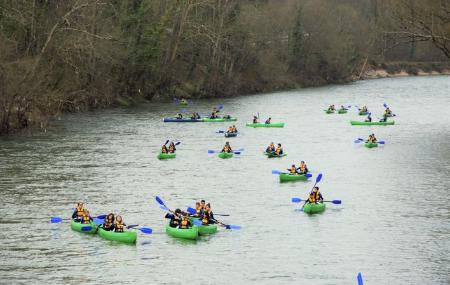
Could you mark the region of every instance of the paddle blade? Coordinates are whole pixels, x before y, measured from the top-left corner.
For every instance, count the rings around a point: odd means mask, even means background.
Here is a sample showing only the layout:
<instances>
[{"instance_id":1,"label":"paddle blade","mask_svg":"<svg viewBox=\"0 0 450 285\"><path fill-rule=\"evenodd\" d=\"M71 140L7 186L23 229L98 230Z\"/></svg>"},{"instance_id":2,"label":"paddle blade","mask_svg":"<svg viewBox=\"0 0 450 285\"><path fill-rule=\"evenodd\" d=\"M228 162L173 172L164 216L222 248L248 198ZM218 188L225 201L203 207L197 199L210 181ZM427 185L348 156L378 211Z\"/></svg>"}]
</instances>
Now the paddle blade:
<instances>
[{"instance_id":1,"label":"paddle blade","mask_svg":"<svg viewBox=\"0 0 450 285\"><path fill-rule=\"evenodd\" d=\"M385 103L382 105L386 108L388 108L388 105Z\"/></svg>"},{"instance_id":2,"label":"paddle blade","mask_svg":"<svg viewBox=\"0 0 450 285\"><path fill-rule=\"evenodd\" d=\"M240 155L242 153L238 151L234 151L233 153L237 155Z\"/></svg>"},{"instance_id":3,"label":"paddle blade","mask_svg":"<svg viewBox=\"0 0 450 285\"><path fill-rule=\"evenodd\" d=\"M221 110L222 108L223 110L224 106L225 105L221 104L217 106L217 109Z\"/></svg>"},{"instance_id":4,"label":"paddle blade","mask_svg":"<svg viewBox=\"0 0 450 285\"><path fill-rule=\"evenodd\" d=\"M353 142L355 143L361 143L361 140L358 139Z\"/></svg>"},{"instance_id":5,"label":"paddle blade","mask_svg":"<svg viewBox=\"0 0 450 285\"><path fill-rule=\"evenodd\" d=\"M342 204L342 201L340 200L332 200L331 202L334 204Z\"/></svg>"},{"instance_id":6,"label":"paddle blade","mask_svg":"<svg viewBox=\"0 0 450 285\"><path fill-rule=\"evenodd\" d=\"M176 146L182 143L180 142L175 143Z\"/></svg>"},{"instance_id":7,"label":"paddle blade","mask_svg":"<svg viewBox=\"0 0 450 285\"><path fill-rule=\"evenodd\" d=\"M170 141L168 140L167 139L164 145L168 145L166 144Z\"/></svg>"},{"instance_id":8,"label":"paddle blade","mask_svg":"<svg viewBox=\"0 0 450 285\"><path fill-rule=\"evenodd\" d=\"M386 141L380 141L376 143L381 144L383 144L384 146L385 142Z\"/></svg>"},{"instance_id":9,"label":"paddle blade","mask_svg":"<svg viewBox=\"0 0 450 285\"><path fill-rule=\"evenodd\" d=\"M99 225L103 224L104 223L104 219L102 219L94 218L93 220L94 224Z\"/></svg>"},{"instance_id":10,"label":"paddle blade","mask_svg":"<svg viewBox=\"0 0 450 285\"><path fill-rule=\"evenodd\" d=\"M166 207L164 203L160 197L158 196L155 197L156 202L162 206Z\"/></svg>"},{"instance_id":11,"label":"paddle blade","mask_svg":"<svg viewBox=\"0 0 450 285\"><path fill-rule=\"evenodd\" d=\"M199 226L203 225L201 224L203 223L199 220L193 220L193 224Z\"/></svg>"},{"instance_id":12,"label":"paddle blade","mask_svg":"<svg viewBox=\"0 0 450 285\"><path fill-rule=\"evenodd\" d=\"M208 153L211 154L216 153L216 151L214 150L208 150Z\"/></svg>"},{"instance_id":13,"label":"paddle blade","mask_svg":"<svg viewBox=\"0 0 450 285\"><path fill-rule=\"evenodd\" d=\"M225 133L225 131L221 130L218 131L218 132L215 133Z\"/></svg>"},{"instance_id":14,"label":"paddle blade","mask_svg":"<svg viewBox=\"0 0 450 285\"><path fill-rule=\"evenodd\" d=\"M282 172L278 170L272 170L272 174L281 174Z\"/></svg>"},{"instance_id":15,"label":"paddle blade","mask_svg":"<svg viewBox=\"0 0 450 285\"><path fill-rule=\"evenodd\" d=\"M63 219L59 217L51 217L51 223L58 223L62 222Z\"/></svg>"},{"instance_id":16,"label":"paddle blade","mask_svg":"<svg viewBox=\"0 0 450 285\"><path fill-rule=\"evenodd\" d=\"M362 274L359 272L357 276L358 285L363 285L363 281Z\"/></svg>"},{"instance_id":17,"label":"paddle blade","mask_svg":"<svg viewBox=\"0 0 450 285\"><path fill-rule=\"evenodd\" d=\"M321 181L322 177L322 173L319 173L319 174L316 179L316 183L319 183Z\"/></svg>"},{"instance_id":18,"label":"paddle blade","mask_svg":"<svg viewBox=\"0 0 450 285\"><path fill-rule=\"evenodd\" d=\"M234 230L240 230L241 228L241 226L235 225L225 225L226 230L227 229Z\"/></svg>"},{"instance_id":19,"label":"paddle blade","mask_svg":"<svg viewBox=\"0 0 450 285\"><path fill-rule=\"evenodd\" d=\"M188 213L192 215L195 215L196 214L196 210L194 208L188 207L187 210Z\"/></svg>"},{"instance_id":20,"label":"paddle blade","mask_svg":"<svg viewBox=\"0 0 450 285\"><path fill-rule=\"evenodd\" d=\"M312 176L312 174L308 173L304 175L308 178L311 178Z\"/></svg>"},{"instance_id":21,"label":"paddle blade","mask_svg":"<svg viewBox=\"0 0 450 285\"><path fill-rule=\"evenodd\" d=\"M92 226L83 226L82 228L81 226L81 231L85 232L90 231L93 229Z\"/></svg>"},{"instance_id":22,"label":"paddle blade","mask_svg":"<svg viewBox=\"0 0 450 285\"><path fill-rule=\"evenodd\" d=\"M107 215L100 215L95 218L104 220L105 219Z\"/></svg>"},{"instance_id":23,"label":"paddle blade","mask_svg":"<svg viewBox=\"0 0 450 285\"><path fill-rule=\"evenodd\" d=\"M291 202L294 203L299 203L303 200L300 198L295 198L295 197L291 199Z\"/></svg>"},{"instance_id":24,"label":"paddle blade","mask_svg":"<svg viewBox=\"0 0 450 285\"><path fill-rule=\"evenodd\" d=\"M147 228L143 227L138 229L140 230L140 231L145 234L152 234L152 230L151 228Z\"/></svg>"}]
</instances>

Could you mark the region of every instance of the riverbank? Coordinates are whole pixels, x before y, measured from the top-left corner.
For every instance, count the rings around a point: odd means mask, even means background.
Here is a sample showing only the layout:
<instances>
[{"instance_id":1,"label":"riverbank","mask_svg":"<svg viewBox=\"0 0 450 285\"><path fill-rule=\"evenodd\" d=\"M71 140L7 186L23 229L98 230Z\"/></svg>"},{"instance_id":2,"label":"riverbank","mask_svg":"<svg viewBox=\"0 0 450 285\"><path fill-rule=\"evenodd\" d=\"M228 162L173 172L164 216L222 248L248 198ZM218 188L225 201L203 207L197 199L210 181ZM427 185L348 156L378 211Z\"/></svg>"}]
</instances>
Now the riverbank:
<instances>
[{"instance_id":1,"label":"riverbank","mask_svg":"<svg viewBox=\"0 0 450 285\"><path fill-rule=\"evenodd\" d=\"M417 76L449 75L450 75L450 62L446 63L446 62L417 63L398 62L392 62L394 63L373 64L369 66L362 72L360 77L354 80L362 80L384 78L398 77Z\"/></svg>"}]
</instances>

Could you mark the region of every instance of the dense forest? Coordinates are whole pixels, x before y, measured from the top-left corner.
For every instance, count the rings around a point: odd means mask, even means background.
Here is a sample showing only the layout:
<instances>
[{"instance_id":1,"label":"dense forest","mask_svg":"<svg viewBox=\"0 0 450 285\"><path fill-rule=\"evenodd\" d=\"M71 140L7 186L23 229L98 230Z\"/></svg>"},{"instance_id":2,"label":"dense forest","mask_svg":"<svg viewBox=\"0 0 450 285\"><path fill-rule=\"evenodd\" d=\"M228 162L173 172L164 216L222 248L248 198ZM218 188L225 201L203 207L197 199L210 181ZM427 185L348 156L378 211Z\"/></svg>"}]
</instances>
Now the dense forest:
<instances>
[{"instance_id":1,"label":"dense forest","mask_svg":"<svg viewBox=\"0 0 450 285\"><path fill-rule=\"evenodd\" d=\"M226 96L344 82L357 79L367 66L379 66L394 62L399 64L421 62L427 62L439 68L439 63L450 61L450 0L63 0L0 0L0 135L31 126L44 127L50 118L63 112L73 112L142 100L189 97Z\"/></svg>"}]
</instances>

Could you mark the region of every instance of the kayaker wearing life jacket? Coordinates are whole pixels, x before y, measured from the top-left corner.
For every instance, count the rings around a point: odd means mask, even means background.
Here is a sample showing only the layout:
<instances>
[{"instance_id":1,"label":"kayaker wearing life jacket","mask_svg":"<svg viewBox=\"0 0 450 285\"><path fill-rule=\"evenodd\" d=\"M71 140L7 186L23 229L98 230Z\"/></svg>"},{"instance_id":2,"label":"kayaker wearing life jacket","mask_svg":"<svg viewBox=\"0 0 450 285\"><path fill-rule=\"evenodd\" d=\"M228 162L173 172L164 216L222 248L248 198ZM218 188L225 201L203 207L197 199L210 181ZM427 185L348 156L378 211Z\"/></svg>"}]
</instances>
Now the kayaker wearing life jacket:
<instances>
[{"instance_id":1,"label":"kayaker wearing life jacket","mask_svg":"<svg viewBox=\"0 0 450 285\"><path fill-rule=\"evenodd\" d=\"M229 126L227 130L227 133L233 133L233 127L231 126Z\"/></svg>"},{"instance_id":2,"label":"kayaker wearing life jacket","mask_svg":"<svg viewBox=\"0 0 450 285\"><path fill-rule=\"evenodd\" d=\"M273 142L271 142L269 146L266 148L266 152L269 153L275 152L276 149Z\"/></svg>"},{"instance_id":3,"label":"kayaker wearing life jacket","mask_svg":"<svg viewBox=\"0 0 450 285\"><path fill-rule=\"evenodd\" d=\"M84 224L88 224L92 221L93 221L92 217L89 215L89 211L86 209L84 209L83 214L81 218L81 223Z\"/></svg>"},{"instance_id":4,"label":"kayaker wearing life jacket","mask_svg":"<svg viewBox=\"0 0 450 285\"><path fill-rule=\"evenodd\" d=\"M206 201L205 200L201 200L200 203L201 209L204 210L206 206Z\"/></svg>"},{"instance_id":5,"label":"kayaker wearing life jacket","mask_svg":"<svg viewBox=\"0 0 450 285\"><path fill-rule=\"evenodd\" d=\"M225 146L224 147L221 152L231 153L232 151L231 147L229 143L230 142L226 142Z\"/></svg>"},{"instance_id":6,"label":"kayaker wearing life jacket","mask_svg":"<svg viewBox=\"0 0 450 285\"><path fill-rule=\"evenodd\" d=\"M365 121L366 122L372 122L371 114L369 113Z\"/></svg>"},{"instance_id":7,"label":"kayaker wearing life jacket","mask_svg":"<svg viewBox=\"0 0 450 285\"><path fill-rule=\"evenodd\" d=\"M232 126L232 131L233 133L237 133L238 131L235 125Z\"/></svg>"},{"instance_id":8,"label":"kayaker wearing life jacket","mask_svg":"<svg viewBox=\"0 0 450 285\"><path fill-rule=\"evenodd\" d=\"M195 113L192 113L191 119L196 120L196 119L200 119L200 115L198 113L194 112Z\"/></svg>"},{"instance_id":9,"label":"kayaker wearing life jacket","mask_svg":"<svg viewBox=\"0 0 450 285\"><path fill-rule=\"evenodd\" d=\"M161 153L165 153L164 154L168 153L168 149L166 145L163 145L161 151Z\"/></svg>"},{"instance_id":10,"label":"kayaker wearing life jacket","mask_svg":"<svg viewBox=\"0 0 450 285\"><path fill-rule=\"evenodd\" d=\"M308 199L305 203L320 203L324 200L323 199L321 192L320 194L319 187L316 187L318 186L314 187L310 194Z\"/></svg>"},{"instance_id":11,"label":"kayaker wearing life jacket","mask_svg":"<svg viewBox=\"0 0 450 285\"><path fill-rule=\"evenodd\" d=\"M115 214L111 213L107 215L104 221L102 228L107 231L111 231L114 230L114 215Z\"/></svg>"},{"instance_id":12,"label":"kayaker wearing life jacket","mask_svg":"<svg viewBox=\"0 0 450 285\"><path fill-rule=\"evenodd\" d=\"M376 143L377 141L377 140L374 134L371 134L366 142L372 143Z\"/></svg>"},{"instance_id":13,"label":"kayaker wearing life jacket","mask_svg":"<svg viewBox=\"0 0 450 285\"><path fill-rule=\"evenodd\" d=\"M80 221L83 215L85 208L84 209L84 204L82 202L78 202L74 211L72 215L72 219L74 219L76 221Z\"/></svg>"},{"instance_id":14,"label":"kayaker wearing life jacket","mask_svg":"<svg viewBox=\"0 0 450 285\"><path fill-rule=\"evenodd\" d=\"M297 169L295 165L293 164L288 170L290 174L297 174Z\"/></svg>"},{"instance_id":15,"label":"kayaker wearing life jacket","mask_svg":"<svg viewBox=\"0 0 450 285\"><path fill-rule=\"evenodd\" d=\"M304 161L301 161L300 166L298 168L298 173L300 174L304 174L308 173L308 169L307 166Z\"/></svg>"},{"instance_id":16,"label":"kayaker wearing life jacket","mask_svg":"<svg viewBox=\"0 0 450 285\"><path fill-rule=\"evenodd\" d=\"M385 115L390 116L392 115L392 112L388 106L385 111Z\"/></svg>"},{"instance_id":17,"label":"kayaker wearing life jacket","mask_svg":"<svg viewBox=\"0 0 450 285\"><path fill-rule=\"evenodd\" d=\"M202 216L203 211L203 207L200 202L196 202L195 207L195 214L192 216L197 217L198 217L198 218Z\"/></svg>"},{"instance_id":18,"label":"kayaker wearing life jacket","mask_svg":"<svg viewBox=\"0 0 450 285\"><path fill-rule=\"evenodd\" d=\"M257 124L258 122L258 117L257 116L253 116L253 124Z\"/></svg>"},{"instance_id":19,"label":"kayaker wearing life jacket","mask_svg":"<svg viewBox=\"0 0 450 285\"><path fill-rule=\"evenodd\" d=\"M214 223L214 217L213 212L212 212L210 203L208 203L207 205L206 203L205 210L204 209L203 214L201 220L202 224L205 225L209 224Z\"/></svg>"},{"instance_id":20,"label":"kayaker wearing life jacket","mask_svg":"<svg viewBox=\"0 0 450 285\"><path fill-rule=\"evenodd\" d=\"M181 221L181 211L180 209L176 209L175 212L171 213L167 213L165 216L165 218L170 219L169 226L175 228L179 226Z\"/></svg>"},{"instance_id":21,"label":"kayaker wearing life jacket","mask_svg":"<svg viewBox=\"0 0 450 285\"><path fill-rule=\"evenodd\" d=\"M179 112L176 118L177 119L183 119L183 115L180 113Z\"/></svg>"},{"instance_id":22,"label":"kayaker wearing life jacket","mask_svg":"<svg viewBox=\"0 0 450 285\"><path fill-rule=\"evenodd\" d=\"M335 111L335 107L333 103L332 106L331 104L328 108L328 111Z\"/></svg>"},{"instance_id":23,"label":"kayaker wearing life jacket","mask_svg":"<svg viewBox=\"0 0 450 285\"><path fill-rule=\"evenodd\" d=\"M265 122L265 124L270 124L271 122L271 117L269 117Z\"/></svg>"},{"instance_id":24,"label":"kayaker wearing life jacket","mask_svg":"<svg viewBox=\"0 0 450 285\"><path fill-rule=\"evenodd\" d=\"M114 227L114 231L117 232L123 232L126 225L123 221L122 217L119 215L117 215L116 220Z\"/></svg>"},{"instance_id":25,"label":"kayaker wearing life jacket","mask_svg":"<svg viewBox=\"0 0 450 285\"><path fill-rule=\"evenodd\" d=\"M169 148L169 153L175 153L176 150L174 142L171 142Z\"/></svg>"},{"instance_id":26,"label":"kayaker wearing life jacket","mask_svg":"<svg viewBox=\"0 0 450 285\"><path fill-rule=\"evenodd\" d=\"M181 229L187 229L191 227L192 226L188 216L187 213L183 213L181 221L179 227Z\"/></svg>"},{"instance_id":27,"label":"kayaker wearing life jacket","mask_svg":"<svg viewBox=\"0 0 450 285\"><path fill-rule=\"evenodd\" d=\"M342 104L340 110L347 110Z\"/></svg>"},{"instance_id":28,"label":"kayaker wearing life jacket","mask_svg":"<svg viewBox=\"0 0 450 285\"><path fill-rule=\"evenodd\" d=\"M359 110L362 112L368 112L368 110L366 106L363 106L362 109Z\"/></svg>"},{"instance_id":29,"label":"kayaker wearing life jacket","mask_svg":"<svg viewBox=\"0 0 450 285\"><path fill-rule=\"evenodd\" d=\"M276 154L279 155L283 154L283 150L281 145L279 142L275 151Z\"/></svg>"}]
</instances>

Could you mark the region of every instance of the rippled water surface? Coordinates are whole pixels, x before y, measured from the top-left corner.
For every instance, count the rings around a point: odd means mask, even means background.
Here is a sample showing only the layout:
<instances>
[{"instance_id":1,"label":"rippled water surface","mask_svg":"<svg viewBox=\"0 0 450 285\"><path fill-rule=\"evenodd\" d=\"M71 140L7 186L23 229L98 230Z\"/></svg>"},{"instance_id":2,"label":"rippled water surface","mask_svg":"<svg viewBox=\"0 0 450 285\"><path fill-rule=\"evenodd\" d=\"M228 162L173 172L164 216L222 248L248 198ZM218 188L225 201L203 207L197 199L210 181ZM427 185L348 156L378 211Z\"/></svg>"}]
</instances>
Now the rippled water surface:
<instances>
[{"instance_id":1,"label":"rippled water surface","mask_svg":"<svg viewBox=\"0 0 450 285\"><path fill-rule=\"evenodd\" d=\"M223 103L226 112L238 117L239 137L230 139L232 147L246 149L240 156L225 161L207 153L207 149L220 149L226 140L215 132L226 127L224 123L171 124L162 122L163 117L172 116L182 108L173 104L154 103L136 108L117 109L65 116L46 132L27 136L14 136L0 139L0 224L1 284L100 284L356 284L356 274L362 271L366 284L450 284L450 216L449 212L450 164L450 77L437 76L375 80L346 85L196 102L188 110L209 111L213 105ZM153 200L159 194L170 208L183 207L203 198L211 202L215 212L231 214L222 221L243 226L241 231L220 230L216 235L189 242L173 239L164 233L164 213ZM68 223L49 224L49 216L68 217L77 200L84 200L91 212L97 215L112 211L123 215L127 223L137 223L154 228L153 235L139 234L136 246L118 244L71 231ZM323 214L310 216L295 210L299 206L290 202L292 197L306 197L313 182L280 184L271 169L284 169L305 159L315 176L320 171L324 175L320 187L326 199L342 199L343 205L329 205ZM397 115L395 126L379 127L350 126L350 119L361 119L354 109L344 115L326 115L323 110L330 104L367 104L375 117L381 114L385 101ZM287 124L284 129L251 129L244 126L256 112ZM158 161L155 157L165 139L181 140L176 160ZM356 137L365 137L372 132L387 142L385 146L370 150L352 143ZM261 153L270 141L283 143L287 157L270 161Z\"/></svg>"}]
</instances>

